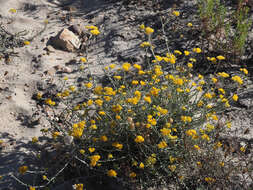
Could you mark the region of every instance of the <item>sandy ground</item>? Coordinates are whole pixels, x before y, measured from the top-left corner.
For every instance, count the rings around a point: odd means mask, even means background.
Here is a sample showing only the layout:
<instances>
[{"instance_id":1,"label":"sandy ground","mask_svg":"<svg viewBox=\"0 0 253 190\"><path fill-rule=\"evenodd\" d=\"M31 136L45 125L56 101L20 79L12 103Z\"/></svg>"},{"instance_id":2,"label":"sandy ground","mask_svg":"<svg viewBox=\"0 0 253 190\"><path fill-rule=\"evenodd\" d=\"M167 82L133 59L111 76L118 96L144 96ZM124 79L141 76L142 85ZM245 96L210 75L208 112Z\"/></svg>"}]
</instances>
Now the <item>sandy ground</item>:
<instances>
[{"instance_id":1,"label":"sandy ground","mask_svg":"<svg viewBox=\"0 0 253 190\"><path fill-rule=\"evenodd\" d=\"M26 29L29 32L27 37L32 36L42 30L45 24L45 19L49 20L46 30L32 41L30 45L19 48L13 50L18 53L18 57L12 56L11 60L8 64L2 59L0 62L0 140L4 140L0 152L0 175L12 172L17 172L18 167L28 161L32 161L29 156L32 152L26 143L30 141L32 137L39 137L41 134L40 130L46 125L46 122L35 126L26 125L38 109L36 103L31 97L38 91L38 86L42 85L47 85L48 81L53 81L63 77L62 75L55 75L45 74L45 71L49 70L57 65L64 65L72 60L77 60L81 57L76 53L73 53L57 50L49 54L44 50L50 37L55 35L62 29L74 24L80 23L85 26L86 25L93 24L101 27L105 34L105 38L93 46L88 58L91 65L91 70L93 74L101 74L102 67L111 63L117 63L125 57L129 58L134 57L141 58L141 56L135 49L141 41L138 35L135 21L137 13L133 14L124 8L120 8L111 6L105 6L103 0L64 1L48 0L0 0L0 6L1 22L8 32L15 33ZM245 129L252 127L252 114L245 117L235 114L234 118L239 126L245 126ZM69 11L64 9L68 4L76 6L82 10L78 12L79 16L74 16L69 19L60 19L67 16ZM0 189L16 189L16 183L9 177L0 181ZM242 138L252 139L252 130ZM9 13L10 8L16 9L17 13ZM146 13L141 10L138 14L144 17ZM242 123L238 124L238 116ZM152 16L152 11L148 14Z\"/></svg>"}]
</instances>

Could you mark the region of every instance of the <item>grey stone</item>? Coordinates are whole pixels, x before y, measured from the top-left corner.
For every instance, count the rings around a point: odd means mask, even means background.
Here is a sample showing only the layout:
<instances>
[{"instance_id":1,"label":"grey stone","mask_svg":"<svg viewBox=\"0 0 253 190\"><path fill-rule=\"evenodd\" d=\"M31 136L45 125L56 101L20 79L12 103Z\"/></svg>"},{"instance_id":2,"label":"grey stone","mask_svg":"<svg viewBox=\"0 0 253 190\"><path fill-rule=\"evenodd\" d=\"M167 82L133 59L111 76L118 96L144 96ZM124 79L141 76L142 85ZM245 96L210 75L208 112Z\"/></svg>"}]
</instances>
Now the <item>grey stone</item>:
<instances>
[{"instance_id":1,"label":"grey stone","mask_svg":"<svg viewBox=\"0 0 253 190\"><path fill-rule=\"evenodd\" d=\"M57 35L57 36L52 39L52 44L55 48L64 50L70 52L74 52L77 48L78 50L81 44L79 39L77 35L76 35L71 31L67 29L62 29Z\"/></svg>"}]
</instances>

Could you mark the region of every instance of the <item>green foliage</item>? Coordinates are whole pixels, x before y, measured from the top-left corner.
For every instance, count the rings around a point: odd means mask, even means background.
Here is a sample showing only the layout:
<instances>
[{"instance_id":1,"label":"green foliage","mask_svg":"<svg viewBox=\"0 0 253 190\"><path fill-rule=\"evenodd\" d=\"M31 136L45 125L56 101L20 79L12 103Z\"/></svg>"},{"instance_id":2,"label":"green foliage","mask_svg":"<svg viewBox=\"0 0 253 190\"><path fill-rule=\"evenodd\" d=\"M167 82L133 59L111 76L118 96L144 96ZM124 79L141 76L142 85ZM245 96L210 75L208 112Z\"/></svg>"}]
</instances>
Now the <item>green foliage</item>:
<instances>
[{"instance_id":1,"label":"green foliage","mask_svg":"<svg viewBox=\"0 0 253 190\"><path fill-rule=\"evenodd\" d=\"M223 52L226 54L232 54L236 56L239 56L243 55L244 51L245 44L250 26L251 26L251 22L248 16L248 7L243 6L242 1L239 2L237 10L229 10L218 0L199 0L199 13L202 23L203 34L207 40L209 40L213 47L217 51Z\"/></svg>"}]
</instances>

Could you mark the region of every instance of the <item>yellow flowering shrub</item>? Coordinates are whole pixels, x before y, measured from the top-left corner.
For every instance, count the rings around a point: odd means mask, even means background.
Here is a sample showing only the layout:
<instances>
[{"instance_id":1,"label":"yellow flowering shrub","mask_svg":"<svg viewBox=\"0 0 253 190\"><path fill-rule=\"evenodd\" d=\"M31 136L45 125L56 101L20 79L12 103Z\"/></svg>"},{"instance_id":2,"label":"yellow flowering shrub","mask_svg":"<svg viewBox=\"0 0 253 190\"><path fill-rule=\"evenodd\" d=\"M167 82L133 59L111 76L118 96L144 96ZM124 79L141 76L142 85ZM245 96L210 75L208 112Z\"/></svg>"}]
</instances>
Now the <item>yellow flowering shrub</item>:
<instances>
[{"instance_id":1,"label":"yellow flowering shrub","mask_svg":"<svg viewBox=\"0 0 253 190\"><path fill-rule=\"evenodd\" d=\"M236 170L225 170L227 163L231 164L226 154L222 149L226 147L219 141L219 136L229 128L224 126L230 122L220 114L229 107L231 102L238 100L239 91L248 73L243 67L235 74L221 72L210 75L204 75L194 72L194 67L198 61L198 57L204 50L197 47L190 50L167 52L157 55L153 48L151 39L154 29L141 25L140 29L149 40L144 42L140 45L153 52L153 58L145 65L124 62L116 72L115 65L107 66L104 70L106 77L110 79L109 83L102 83L93 76L86 79L82 85L75 84L68 86L63 78L63 88L56 93L54 97L49 98L37 93L37 100L47 105L53 109L57 109L60 103L66 105L66 109L56 112L58 120L52 120L51 127L47 133L52 134L52 141L66 147L66 151L61 154L65 162L69 162L68 169L77 168L80 173L87 171L98 175L102 174L110 177L117 178L145 189L162 183L173 184L179 187L184 187L192 180L207 189L213 185L230 182L223 180L230 178ZM238 90L232 94L223 87L215 84L219 82L230 83ZM98 27L93 26L86 27L92 35L99 35ZM24 166L20 169L20 173L24 174L28 168ZM221 55L214 59L219 61L226 59ZM82 184L76 184L76 189L83 189ZM177 17L181 14L174 10L173 15ZM86 58L80 58L81 63L87 62ZM72 139L67 146L66 139ZM246 152L245 147L240 152ZM223 118L225 122L220 122Z\"/></svg>"}]
</instances>

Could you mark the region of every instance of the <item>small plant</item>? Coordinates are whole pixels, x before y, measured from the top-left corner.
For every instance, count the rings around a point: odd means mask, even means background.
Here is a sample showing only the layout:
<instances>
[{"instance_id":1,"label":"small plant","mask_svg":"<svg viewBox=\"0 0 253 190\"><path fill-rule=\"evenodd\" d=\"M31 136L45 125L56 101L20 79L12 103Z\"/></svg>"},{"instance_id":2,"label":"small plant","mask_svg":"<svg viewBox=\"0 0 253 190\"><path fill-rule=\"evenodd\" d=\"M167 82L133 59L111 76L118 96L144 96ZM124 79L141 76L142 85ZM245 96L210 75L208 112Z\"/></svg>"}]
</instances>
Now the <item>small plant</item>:
<instances>
[{"instance_id":1,"label":"small plant","mask_svg":"<svg viewBox=\"0 0 253 190\"><path fill-rule=\"evenodd\" d=\"M239 56L243 55L245 46L246 39L251 25L251 22L249 18L248 13L249 8L244 5L242 0L238 4L237 10L232 10L228 11L226 7L218 0L199 0L199 13L202 24L201 27L204 36L209 42L210 47L213 51L222 52L227 55L232 55L235 57L234 60Z\"/></svg>"}]
</instances>

